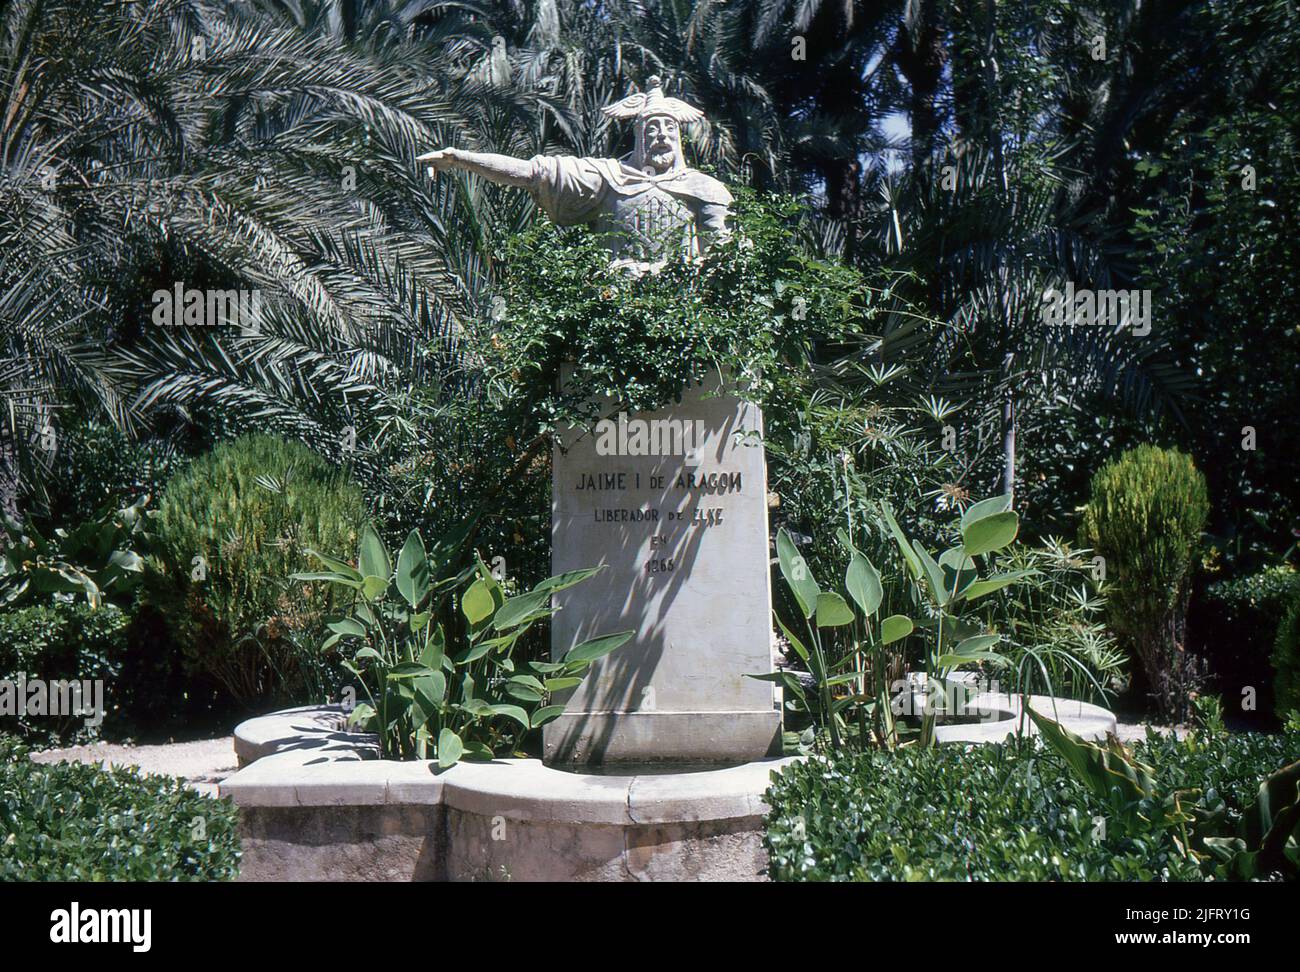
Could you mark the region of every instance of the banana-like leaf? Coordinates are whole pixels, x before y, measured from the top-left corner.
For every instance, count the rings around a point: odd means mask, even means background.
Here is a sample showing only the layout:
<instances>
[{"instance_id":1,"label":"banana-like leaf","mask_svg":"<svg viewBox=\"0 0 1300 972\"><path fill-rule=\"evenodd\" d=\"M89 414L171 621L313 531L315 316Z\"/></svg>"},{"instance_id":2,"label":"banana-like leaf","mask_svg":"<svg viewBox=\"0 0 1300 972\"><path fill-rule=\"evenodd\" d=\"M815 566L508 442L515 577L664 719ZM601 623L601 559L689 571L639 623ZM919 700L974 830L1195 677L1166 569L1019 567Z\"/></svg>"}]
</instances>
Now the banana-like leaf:
<instances>
[{"instance_id":1,"label":"banana-like leaf","mask_svg":"<svg viewBox=\"0 0 1300 972\"><path fill-rule=\"evenodd\" d=\"M616 650L632 638L636 633L633 629L587 640L569 650L564 656L563 660L568 666L577 663L587 664Z\"/></svg>"},{"instance_id":2,"label":"banana-like leaf","mask_svg":"<svg viewBox=\"0 0 1300 972\"><path fill-rule=\"evenodd\" d=\"M1086 741L1051 719L1026 706L1026 710L1044 741L1064 758L1076 777L1096 795L1115 809L1119 819L1131 824L1143 820L1138 809L1139 802L1155 795L1155 777L1152 769L1136 761L1118 741L1111 737L1105 748Z\"/></svg>"},{"instance_id":3,"label":"banana-like leaf","mask_svg":"<svg viewBox=\"0 0 1300 972\"><path fill-rule=\"evenodd\" d=\"M534 592L547 591L553 593L564 590L584 581L604 569L604 565L597 567L571 571L545 579L534 587Z\"/></svg>"},{"instance_id":4,"label":"banana-like leaf","mask_svg":"<svg viewBox=\"0 0 1300 972\"><path fill-rule=\"evenodd\" d=\"M1016 513L1007 511L986 516L967 525L962 529L963 548L968 557L981 556L1008 546L1017 536L1020 521Z\"/></svg>"},{"instance_id":5,"label":"banana-like leaf","mask_svg":"<svg viewBox=\"0 0 1300 972\"><path fill-rule=\"evenodd\" d=\"M1220 863L1223 876L1236 880L1259 880L1278 873L1290 878L1300 877L1300 760L1276 771L1261 784L1256 799L1244 812L1232 836L1206 836L1204 846Z\"/></svg>"},{"instance_id":6,"label":"banana-like leaf","mask_svg":"<svg viewBox=\"0 0 1300 972\"><path fill-rule=\"evenodd\" d=\"M439 769L449 768L459 761L465 750L464 744L460 736L449 728L443 728L440 732L437 744L437 758Z\"/></svg>"},{"instance_id":7,"label":"banana-like leaf","mask_svg":"<svg viewBox=\"0 0 1300 972\"><path fill-rule=\"evenodd\" d=\"M372 601L380 599L388 589L389 583L387 577L368 575L363 578L361 586L361 593L367 599Z\"/></svg>"},{"instance_id":8,"label":"banana-like leaf","mask_svg":"<svg viewBox=\"0 0 1300 972\"><path fill-rule=\"evenodd\" d=\"M779 670L769 673L751 674L747 673L745 677L757 680L780 683L786 691L790 693L806 708L807 700L803 686L792 672L784 670Z\"/></svg>"},{"instance_id":9,"label":"banana-like leaf","mask_svg":"<svg viewBox=\"0 0 1300 972\"><path fill-rule=\"evenodd\" d=\"M881 511L911 575L914 580L921 580L923 570L921 562L912 546L899 526L887 504L882 504Z\"/></svg>"},{"instance_id":10,"label":"banana-like leaf","mask_svg":"<svg viewBox=\"0 0 1300 972\"><path fill-rule=\"evenodd\" d=\"M427 553L418 530L412 528L399 554L395 579L398 592L413 609L417 608L429 591L430 582Z\"/></svg>"},{"instance_id":11,"label":"banana-like leaf","mask_svg":"<svg viewBox=\"0 0 1300 972\"><path fill-rule=\"evenodd\" d=\"M359 542L358 561L358 568L363 576L375 576L383 578L386 582L391 575L392 568L387 549L372 524L366 523L362 530Z\"/></svg>"},{"instance_id":12,"label":"banana-like leaf","mask_svg":"<svg viewBox=\"0 0 1300 972\"><path fill-rule=\"evenodd\" d=\"M805 618L811 618L816 611L818 596L820 589L805 560L786 531L782 528L778 533L776 544L780 569L782 574L795 597Z\"/></svg>"},{"instance_id":13,"label":"banana-like leaf","mask_svg":"<svg viewBox=\"0 0 1300 972\"><path fill-rule=\"evenodd\" d=\"M532 728L537 728L554 719L563 713L565 706L556 704L539 708L532 713L530 723Z\"/></svg>"},{"instance_id":14,"label":"banana-like leaf","mask_svg":"<svg viewBox=\"0 0 1300 972\"><path fill-rule=\"evenodd\" d=\"M462 612L471 625L478 625L491 616L495 607L488 585L480 577L466 589L461 599L461 606Z\"/></svg>"},{"instance_id":15,"label":"banana-like leaf","mask_svg":"<svg viewBox=\"0 0 1300 972\"><path fill-rule=\"evenodd\" d=\"M950 669L959 667L963 665L981 661L1005 665L1010 663L1004 658L994 652L984 651L973 651L964 653L949 653L938 657L935 662L936 666L941 669Z\"/></svg>"},{"instance_id":16,"label":"banana-like leaf","mask_svg":"<svg viewBox=\"0 0 1300 972\"><path fill-rule=\"evenodd\" d=\"M507 717L518 723L523 730L527 731L531 726L530 719L527 713L523 708L510 704L501 703L489 705L488 710L491 714Z\"/></svg>"},{"instance_id":17,"label":"banana-like leaf","mask_svg":"<svg viewBox=\"0 0 1300 972\"><path fill-rule=\"evenodd\" d=\"M842 596L833 592L822 592L818 594L816 605L816 623L819 628L836 627L852 624L854 620L854 614Z\"/></svg>"},{"instance_id":18,"label":"banana-like leaf","mask_svg":"<svg viewBox=\"0 0 1300 972\"><path fill-rule=\"evenodd\" d=\"M1001 637L997 635L977 635L965 639L958 643L954 649L954 653L960 655L967 655L977 652L982 652L1001 641Z\"/></svg>"},{"instance_id":19,"label":"banana-like leaf","mask_svg":"<svg viewBox=\"0 0 1300 972\"><path fill-rule=\"evenodd\" d=\"M986 517L1010 511L1013 497L1009 494L1002 494L974 503L965 510L960 519L960 528L964 532L968 526Z\"/></svg>"},{"instance_id":20,"label":"banana-like leaf","mask_svg":"<svg viewBox=\"0 0 1300 972\"><path fill-rule=\"evenodd\" d=\"M868 618L875 614L883 600L883 589L879 573L865 556L855 550L851 554L845 577L846 589L864 615Z\"/></svg>"},{"instance_id":21,"label":"banana-like leaf","mask_svg":"<svg viewBox=\"0 0 1300 972\"><path fill-rule=\"evenodd\" d=\"M332 571L341 575L359 586L363 578L363 574L355 568L344 562L328 556L309 548L305 552L319 560Z\"/></svg>"},{"instance_id":22,"label":"banana-like leaf","mask_svg":"<svg viewBox=\"0 0 1300 972\"><path fill-rule=\"evenodd\" d=\"M914 625L911 619L902 615L893 615L884 619L881 624L881 642L886 645L906 637L914 631Z\"/></svg>"},{"instance_id":23,"label":"banana-like leaf","mask_svg":"<svg viewBox=\"0 0 1300 972\"><path fill-rule=\"evenodd\" d=\"M1034 575L1038 572L1034 570L1019 570L993 575L983 580L977 580L966 588L963 595L963 599L969 602L1002 589L1026 577Z\"/></svg>"},{"instance_id":24,"label":"banana-like leaf","mask_svg":"<svg viewBox=\"0 0 1300 972\"><path fill-rule=\"evenodd\" d=\"M912 545L917 558L922 567L925 578L933 598L940 607L946 606L950 598L949 592L945 586L945 579L942 570L922 544L916 543Z\"/></svg>"},{"instance_id":25,"label":"banana-like leaf","mask_svg":"<svg viewBox=\"0 0 1300 972\"><path fill-rule=\"evenodd\" d=\"M550 614L549 600L551 592L547 590L536 590L509 599L496 611L492 626L495 630L501 631Z\"/></svg>"}]
</instances>

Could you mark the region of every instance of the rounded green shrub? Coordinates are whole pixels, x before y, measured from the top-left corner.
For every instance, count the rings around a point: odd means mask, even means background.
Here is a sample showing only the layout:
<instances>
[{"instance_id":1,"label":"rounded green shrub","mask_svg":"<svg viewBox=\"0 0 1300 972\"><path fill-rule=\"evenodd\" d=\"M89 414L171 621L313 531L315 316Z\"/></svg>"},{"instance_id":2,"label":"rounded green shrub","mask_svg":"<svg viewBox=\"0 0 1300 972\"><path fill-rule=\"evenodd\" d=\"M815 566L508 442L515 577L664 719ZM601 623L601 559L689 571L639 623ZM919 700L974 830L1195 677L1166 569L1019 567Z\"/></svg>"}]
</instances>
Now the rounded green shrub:
<instances>
[{"instance_id":1,"label":"rounded green shrub","mask_svg":"<svg viewBox=\"0 0 1300 972\"><path fill-rule=\"evenodd\" d=\"M239 845L236 808L229 801L210 798L188 788L177 778L160 775L143 776L126 767L107 770L92 765L32 762L24 745L0 734L0 835L0 881L124 881L233 880L238 873Z\"/></svg>"},{"instance_id":2,"label":"rounded green shrub","mask_svg":"<svg viewBox=\"0 0 1300 972\"><path fill-rule=\"evenodd\" d=\"M1143 444L1104 465L1092 478L1091 497L1082 517L1082 541L1105 559L1109 623L1123 645L1140 663L1148 687L1163 717L1183 720L1196 680L1196 669L1184 650L1184 632L1194 554L1210 510L1206 479L1183 452Z\"/></svg>"},{"instance_id":3,"label":"rounded green shrub","mask_svg":"<svg viewBox=\"0 0 1300 972\"><path fill-rule=\"evenodd\" d=\"M316 700L331 688L330 673L318 652L324 617L334 609L337 595L325 585L289 581L291 573L313 569L306 550L355 550L364 511L363 492L342 473L301 444L263 435L252 435L226 442L196 460L166 485L154 522L155 540L148 581L151 598L172 624L191 670L213 675L241 706L256 702Z\"/></svg>"},{"instance_id":4,"label":"rounded green shrub","mask_svg":"<svg viewBox=\"0 0 1300 972\"><path fill-rule=\"evenodd\" d=\"M1276 671L1274 683L1274 709L1279 718L1285 719L1294 714L1300 715L1300 590L1293 597L1289 608L1278 628L1271 660Z\"/></svg>"},{"instance_id":5,"label":"rounded green shrub","mask_svg":"<svg viewBox=\"0 0 1300 972\"><path fill-rule=\"evenodd\" d=\"M104 704L110 714L116 706L114 697L126 649L126 633L131 619L111 602L93 610L82 597L25 606L0 612L0 681L17 682L20 675L30 680L104 680ZM89 724L85 716L14 713L0 712L0 732L10 732L32 743L77 743L97 738L104 723Z\"/></svg>"}]
</instances>

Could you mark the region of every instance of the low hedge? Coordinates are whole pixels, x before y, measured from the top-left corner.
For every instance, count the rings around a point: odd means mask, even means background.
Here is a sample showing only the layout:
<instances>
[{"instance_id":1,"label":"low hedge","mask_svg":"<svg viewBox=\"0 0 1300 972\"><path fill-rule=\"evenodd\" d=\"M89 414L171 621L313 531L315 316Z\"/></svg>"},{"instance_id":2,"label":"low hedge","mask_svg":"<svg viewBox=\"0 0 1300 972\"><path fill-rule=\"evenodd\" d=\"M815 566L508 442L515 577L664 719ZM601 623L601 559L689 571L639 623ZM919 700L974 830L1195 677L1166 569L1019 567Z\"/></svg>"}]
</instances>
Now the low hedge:
<instances>
[{"instance_id":1,"label":"low hedge","mask_svg":"<svg viewBox=\"0 0 1300 972\"><path fill-rule=\"evenodd\" d=\"M127 881L232 880L238 872L237 810L227 801L209 798L185 787L179 779L165 776L140 776L130 769L105 770L84 764L38 764L31 761L26 747L14 738L0 735L0 881Z\"/></svg>"},{"instance_id":2,"label":"low hedge","mask_svg":"<svg viewBox=\"0 0 1300 972\"><path fill-rule=\"evenodd\" d=\"M1134 881L1203 879L1208 875L1180 854L1168 831L1132 840L1099 831L1095 822L1106 810L1070 773L1062 760L1035 740L1028 743L871 752L800 762L776 776L767 794L769 813L765 838L771 876L776 880ZM1161 789L1214 788L1234 812L1253 801L1262 778L1300 756L1300 732L1283 734L1220 734L1183 741L1153 736L1133 747L1139 759L1155 767Z\"/></svg>"}]
</instances>

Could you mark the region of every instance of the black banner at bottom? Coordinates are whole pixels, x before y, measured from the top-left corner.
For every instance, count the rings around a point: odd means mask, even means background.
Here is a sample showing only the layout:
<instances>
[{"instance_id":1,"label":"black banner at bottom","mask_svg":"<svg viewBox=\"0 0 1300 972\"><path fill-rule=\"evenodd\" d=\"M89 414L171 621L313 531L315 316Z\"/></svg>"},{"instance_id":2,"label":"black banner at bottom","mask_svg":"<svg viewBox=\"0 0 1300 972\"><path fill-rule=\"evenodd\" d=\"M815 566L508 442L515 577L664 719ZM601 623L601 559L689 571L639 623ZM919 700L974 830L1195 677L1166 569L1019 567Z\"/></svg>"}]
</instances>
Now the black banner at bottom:
<instances>
[{"instance_id":1,"label":"black banner at bottom","mask_svg":"<svg viewBox=\"0 0 1300 972\"><path fill-rule=\"evenodd\" d=\"M516 951L538 957L563 953L567 941L588 954L593 946L637 952L697 938L725 942L728 965L751 956L766 963L788 949L793 957L820 944L837 949L848 938L907 949L964 947L1045 948L1073 956L1118 952L1144 946L1215 951L1262 945L1285 949L1294 937L1295 889L1275 884L738 885L694 884L612 885L483 884L411 885L241 884L11 884L0 886L0 928L8 947L24 952L75 948L79 958L103 955L129 960L213 958L227 964L241 954L254 960L384 961L376 953L404 942L417 949L434 941L475 941L493 957Z\"/></svg>"}]
</instances>

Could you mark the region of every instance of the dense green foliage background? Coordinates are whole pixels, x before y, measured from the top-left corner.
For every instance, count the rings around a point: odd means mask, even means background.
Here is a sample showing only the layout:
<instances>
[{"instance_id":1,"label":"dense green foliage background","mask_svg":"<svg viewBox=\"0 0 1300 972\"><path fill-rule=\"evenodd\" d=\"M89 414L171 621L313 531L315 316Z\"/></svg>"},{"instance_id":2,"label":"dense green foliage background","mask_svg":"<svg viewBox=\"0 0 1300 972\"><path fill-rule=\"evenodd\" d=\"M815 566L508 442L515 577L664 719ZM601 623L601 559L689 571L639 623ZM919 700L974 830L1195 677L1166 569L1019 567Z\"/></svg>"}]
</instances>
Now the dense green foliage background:
<instances>
[{"instance_id":1,"label":"dense green foliage background","mask_svg":"<svg viewBox=\"0 0 1300 972\"><path fill-rule=\"evenodd\" d=\"M347 469L392 543L416 526L432 537L477 512L477 543L525 586L545 576L548 429L563 406L541 392L563 344L594 320L587 365L602 346L632 397L664 393L706 333L709 357L763 363L776 524L808 538L813 567L836 560L829 538L874 495L891 499L910 534L933 540L951 507L1013 489L1028 543L1075 536L1092 473L1126 448L1147 442L1182 448L1208 476L1208 536L1196 551L1187 649L1204 657L1230 702L1268 676L1272 631L1231 639L1197 606L1205 585L1249 576L1297 557L1294 264L1300 25L1286 0L1103 0L981 4L669 0L453 2L216 0L12 0L0 17L0 509L51 530L148 492L214 443L252 431L278 434ZM733 276L686 287L681 304L649 291L625 313L604 316L592 251L571 264L594 272L545 289L554 234L526 194L458 176L429 180L415 156L441 144L505 152L622 155L631 135L598 111L655 75L709 117L688 135L687 156L738 189L785 194L760 205L742 191L737 220L799 259L744 258ZM1081 288L1150 288L1152 332L1043 325L1042 293L1067 281ZM256 289L263 298L251 327L157 327L153 294L176 285ZM729 315L702 306L710 290L732 302ZM814 311L796 322L794 296ZM637 284L609 283L621 299Z\"/></svg>"},{"instance_id":2,"label":"dense green foliage background","mask_svg":"<svg viewBox=\"0 0 1300 972\"><path fill-rule=\"evenodd\" d=\"M1289 607L1278 627L1271 657L1272 664L1276 672L1274 690L1276 711L1292 716L1300 716L1300 593L1292 593Z\"/></svg>"},{"instance_id":3,"label":"dense green foliage background","mask_svg":"<svg viewBox=\"0 0 1300 972\"><path fill-rule=\"evenodd\" d=\"M1294 284L1300 203L1300 18L1287 0L1057 0L1007 1L571 0L11 0L0 7L0 510L15 551L39 531L45 563L0 561L0 672L112 678L107 735L162 734L231 724L237 711L319 700L339 688L336 660L316 648L331 602L317 584L289 582L309 547L351 552L367 515L394 550L413 528L432 541L462 526L506 598L547 576L551 435L600 391L628 409L661 405L712 372L730 372L765 411L771 520L824 579L843 571L841 531L881 568L883 605L922 618L879 510L888 501L909 537L930 548L951 541L951 522L977 498L1012 493L1021 531L1003 566L1037 572L982 603L979 618L1017 663L1071 696L1118 691L1142 644L1162 644L1120 703L1183 717L1199 688L1219 691L1230 719L1266 722L1295 703L1300 335ZM1092 803L1045 753L997 747L865 755L791 769L774 790L773 869L779 877L1195 878L1167 841L1092 840ZM637 279L610 273L591 235L547 225L527 194L459 174L431 180L415 158L431 148L622 156L632 134L599 112L654 76L708 117L687 134L687 157L735 189L734 235L700 264ZM234 871L230 814L168 784L72 767L36 767L0 742L0 877L226 877ZM1167 786L1213 785L1232 803L1295 746L1295 734L1144 744ZM1152 331L1051 325L1042 316L1044 291L1065 286L1151 291ZM155 324L156 294L178 287L256 290L258 310L238 327ZM145 583L118 576L93 617L76 592L24 588L30 576L106 577L147 556ZM1189 456L1181 487L1164 492L1139 475L1106 486L1119 456ZM98 522L148 495L126 549L93 549ZM21 721L9 727L44 742L80 729ZM1072 538L1083 536L1112 562L1105 584ZM921 633L898 643L890 674L916 654ZM519 639L521 659L545 651L540 628ZM1158 493L1161 516L1124 517ZM208 813L208 838L191 838L192 814Z\"/></svg>"}]
</instances>

